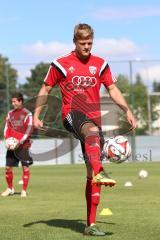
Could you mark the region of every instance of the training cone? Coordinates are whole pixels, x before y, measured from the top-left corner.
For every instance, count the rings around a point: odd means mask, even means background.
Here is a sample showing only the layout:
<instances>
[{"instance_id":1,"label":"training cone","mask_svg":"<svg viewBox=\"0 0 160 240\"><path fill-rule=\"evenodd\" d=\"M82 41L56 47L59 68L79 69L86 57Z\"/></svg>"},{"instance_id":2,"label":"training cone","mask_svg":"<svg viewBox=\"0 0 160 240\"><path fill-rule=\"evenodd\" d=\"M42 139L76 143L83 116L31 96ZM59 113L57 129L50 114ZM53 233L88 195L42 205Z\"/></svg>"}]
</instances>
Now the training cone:
<instances>
[{"instance_id":1,"label":"training cone","mask_svg":"<svg viewBox=\"0 0 160 240\"><path fill-rule=\"evenodd\" d=\"M132 187L133 186L132 182L128 181L126 182L125 182L124 186L127 187Z\"/></svg>"},{"instance_id":2,"label":"training cone","mask_svg":"<svg viewBox=\"0 0 160 240\"><path fill-rule=\"evenodd\" d=\"M103 208L99 215L104 215L109 216L113 215L112 211L108 208Z\"/></svg>"},{"instance_id":3,"label":"training cone","mask_svg":"<svg viewBox=\"0 0 160 240\"><path fill-rule=\"evenodd\" d=\"M23 180L19 180L18 184L21 185L23 185Z\"/></svg>"}]
</instances>

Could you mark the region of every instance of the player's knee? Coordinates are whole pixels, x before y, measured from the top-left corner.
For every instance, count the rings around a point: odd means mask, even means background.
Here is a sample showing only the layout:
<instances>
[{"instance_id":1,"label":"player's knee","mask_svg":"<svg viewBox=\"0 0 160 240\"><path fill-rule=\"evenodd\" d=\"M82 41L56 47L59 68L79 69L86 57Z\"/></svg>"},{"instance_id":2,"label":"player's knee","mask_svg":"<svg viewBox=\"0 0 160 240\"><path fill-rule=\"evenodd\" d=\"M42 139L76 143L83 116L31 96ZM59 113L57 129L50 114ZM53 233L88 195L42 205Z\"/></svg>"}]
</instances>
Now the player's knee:
<instances>
[{"instance_id":1,"label":"player's knee","mask_svg":"<svg viewBox=\"0 0 160 240\"><path fill-rule=\"evenodd\" d=\"M24 172L29 172L30 171L29 167L24 166L23 169Z\"/></svg>"},{"instance_id":2,"label":"player's knee","mask_svg":"<svg viewBox=\"0 0 160 240\"><path fill-rule=\"evenodd\" d=\"M99 130L97 126L93 123L86 123L82 126L81 130L81 134L82 133L84 137L89 136L87 135L98 134L99 136Z\"/></svg>"},{"instance_id":3,"label":"player's knee","mask_svg":"<svg viewBox=\"0 0 160 240\"><path fill-rule=\"evenodd\" d=\"M7 166L5 170L8 171L12 171L14 169L12 168L13 167Z\"/></svg>"}]
</instances>

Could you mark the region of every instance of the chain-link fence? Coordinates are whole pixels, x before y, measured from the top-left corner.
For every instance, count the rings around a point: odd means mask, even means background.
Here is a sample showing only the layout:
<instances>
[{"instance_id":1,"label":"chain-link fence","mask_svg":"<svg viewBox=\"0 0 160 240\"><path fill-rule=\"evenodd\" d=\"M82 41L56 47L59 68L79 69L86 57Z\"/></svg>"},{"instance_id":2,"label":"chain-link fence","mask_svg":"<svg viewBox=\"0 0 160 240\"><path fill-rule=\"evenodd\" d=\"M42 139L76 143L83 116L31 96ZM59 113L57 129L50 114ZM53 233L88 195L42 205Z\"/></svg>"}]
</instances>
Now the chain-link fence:
<instances>
[{"instance_id":1,"label":"chain-link fence","mask_svg":"<svg viewBox=\"0 0 160 240\"><path fill-rule=\"evenodd\" d=\"M127 79L129 87L126 91L124 95L129 103L138 120L138 124L139 132L133 133L128 136L132 145L132 160L149 161L160 160L157 143L157 139L160 134L160 78L158 72L160 61L156 60L152 61L132 60L134 61L113 61L109 63L113 73L117 78L120 74L122 79ZM4 82L3 87L0 87L0 110L1 132L1 139L3 135L2 132L4 127L6 114L11 107L10 98L12 94L15 90L19 90L24 94L26 103L27 101L32 102L31 106L33 112L35 100L35 98L41 86L27 88L23 85L26 79L26 75L30 76L30 70L35 68L37 64L20 64L11 64L13 68L18 69L18 82L16 88L12 88L10 83L12 75L10 76L7 69L4 69L2 82ZM128 134L127 127L125 126L119 121L121 113L117 107L110 100L106 95L105 91L102 87L101 93L102 93L101 101L102 105L102 120L103 130L105 137L111 136L117 134ZM72 139L65 142L70 145L67 148L70 153L69 156L69 162L78 162L77 157L78 155L81 160L79 146ZM55 163L59 162L58 158L65 159L64 154L60 154L58 149L56 151L56 155L52 158L55 159ZM53 148L58 148L59 145L54 141ZM44 153L50 151L49 149L44 149ZM37 152L39 150L38 144L36 145ZM47 141L47 139L42 136L44 141ZM33 103L31 99L34 99ZM61 141L59 140L54 140L55 141ZM45 158L45 153L43 157Z\"/></svg>"}]
</instances>

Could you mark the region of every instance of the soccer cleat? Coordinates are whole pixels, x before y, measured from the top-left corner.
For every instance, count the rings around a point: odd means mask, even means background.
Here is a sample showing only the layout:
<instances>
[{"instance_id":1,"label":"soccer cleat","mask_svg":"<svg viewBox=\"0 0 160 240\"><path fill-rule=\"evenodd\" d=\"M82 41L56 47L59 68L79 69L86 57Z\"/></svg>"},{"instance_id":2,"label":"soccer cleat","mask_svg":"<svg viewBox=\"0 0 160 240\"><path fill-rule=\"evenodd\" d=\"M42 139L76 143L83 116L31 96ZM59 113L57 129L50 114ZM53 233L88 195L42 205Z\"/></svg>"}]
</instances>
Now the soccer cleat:
<instances>
[{"instance_id":1,"label":"soccer cleat","mask_svg":"<svg viewBox=\"0 0 160 240\"><path fill-rule=\"evenodd\" d=\"M97 224L91 224L90 226L86 226L84 231L84 235L95 236L105 236L106 235L105 232L99 230L99 228L95 225Z\"/></svg>"},{"instance_id":2,"label":"soccer cleat","mask_svg":"<svg viewBox=\"0 0 160 240\"><path fill-rule=\"evenodd\" d=\"M22 190L21 193L21 197L27 197L27 194L25 190Z\"/></svg>"},{"instance_id":3,"label":"soccer cleat","mask_svg":"<svg viewBox=\"0 0 160 240\"><path fill-rule=\"evenodd\" d=\"M11 195L14 195L14 189L12 188L13 189L8 188L0 195L4 197Z\"/></svg>"},{"instance_id":4,"label":"soccer cleat","mask_svg":"<svg viewBox=\"0 0 160 240\"><path fill-rule=\"evenodd\" d=\"M109 177L104 171L102 171L95 176L94 177L92 183L92 184L97 185L103 185L112 187L113 186L116 184L116 181L110 178Z\"/></svg>"}]
</instances>

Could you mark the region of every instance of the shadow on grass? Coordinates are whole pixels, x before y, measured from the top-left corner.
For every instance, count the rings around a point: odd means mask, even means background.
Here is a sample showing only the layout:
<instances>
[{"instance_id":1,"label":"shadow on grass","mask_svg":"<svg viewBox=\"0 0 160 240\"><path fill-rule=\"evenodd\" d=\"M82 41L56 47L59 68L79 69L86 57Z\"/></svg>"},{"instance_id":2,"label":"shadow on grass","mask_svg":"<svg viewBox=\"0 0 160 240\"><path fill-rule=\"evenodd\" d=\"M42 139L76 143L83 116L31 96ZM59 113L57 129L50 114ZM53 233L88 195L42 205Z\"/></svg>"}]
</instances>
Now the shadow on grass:
<instances>
[{"instance_id":1,"label":"shadow on grass","mask_svg":"<svg viewBox=\"0 0 160 240\"><path fill-rule=\"evenodd\" d=\"M79 233L83 233L84 231L85 225L84 220L76 219L72 220L62 219L52 219L50 220L42 220L33 222L26 224L23 225L23 227L29 227L36 224L45 224L52 227L65 228L71 229L71 230ZM114 223L109 223L98 221L97 222L97 223L101 223L110 224L114 225ZM106 235L111 235L114 233L110 232L106 232Z\"/></svg>"},{"instance_id":2,"label":"shadow on grass","mask_svg":"<svg viewBox=\"0 0 160 240\"><path fill-rule=\"evenodd\" d=\"M21 195L21 192L15 192L14 195Z\"/></svg>"}]
</instances>

